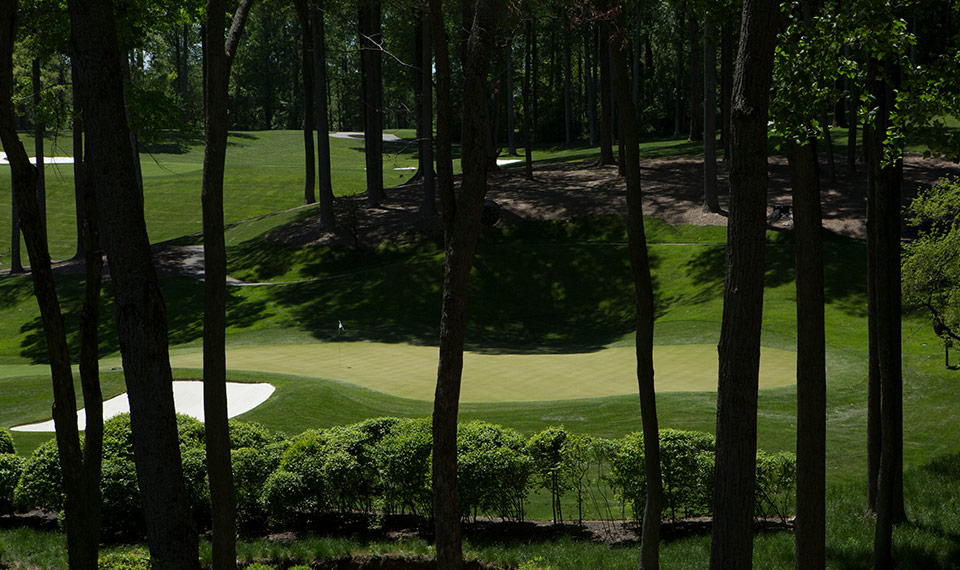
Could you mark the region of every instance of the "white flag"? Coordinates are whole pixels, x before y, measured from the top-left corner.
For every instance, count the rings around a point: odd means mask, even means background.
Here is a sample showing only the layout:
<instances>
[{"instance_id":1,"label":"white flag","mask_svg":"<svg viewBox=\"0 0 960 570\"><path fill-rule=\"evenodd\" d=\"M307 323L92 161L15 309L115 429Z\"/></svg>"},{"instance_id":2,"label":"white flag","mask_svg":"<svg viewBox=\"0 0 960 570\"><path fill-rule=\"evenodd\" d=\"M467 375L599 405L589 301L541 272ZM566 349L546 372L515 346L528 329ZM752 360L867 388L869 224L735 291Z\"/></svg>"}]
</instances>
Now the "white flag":
<instances>
[{"instance_id":1,"label":"white flag","mask_svg":"<svg viewBox=\"0 0 960 570\"><path fill-rule=\"evenodd\" d=\"M343 325L342 322L343 321L338 320L339 330L340 331L341 331L345 330Z\"/></svg>"}]
</instances>

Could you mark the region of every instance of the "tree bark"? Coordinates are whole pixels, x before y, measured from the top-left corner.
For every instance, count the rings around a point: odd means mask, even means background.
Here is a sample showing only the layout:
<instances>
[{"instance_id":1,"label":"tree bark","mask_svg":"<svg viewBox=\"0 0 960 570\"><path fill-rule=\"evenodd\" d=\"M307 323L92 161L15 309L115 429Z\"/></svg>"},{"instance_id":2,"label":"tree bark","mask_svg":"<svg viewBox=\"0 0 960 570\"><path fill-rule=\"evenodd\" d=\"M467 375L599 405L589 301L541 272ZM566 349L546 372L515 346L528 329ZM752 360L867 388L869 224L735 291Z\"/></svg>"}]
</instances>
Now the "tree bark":
<instances>
[{"instance_id":1,"label":"tree bark","mask_svg":"<svg viewBox=\"0 0 960 570\"><path fill-rule=\"evenodd\" d=\"M97 455L86 466L80 443L76 412L76 400L65 326L54 281L39 199L37 194L39 170L31 164L17 135L12 100L13 91L12 76L17 3L13 0L4 0L0 5L0 140L9 159L16 199L20 209L23 233L29 256L35 296L39 306L50 365L54 401L53 413L65 501L68 559L70 567L80 570L93 570L97 568L99 530L99 454L100 437L95 421L87 451ZM96 411L99 400L91 408Z\"/></svg>"},{"instance_id":2,"label":"tree bark","mask_svg":"<svg viewBox=\"0 0 960 570\"><path fill-rule=\"evenodd\" d=\"M329 117L328 80L326 56L324 0L313 0L310 5L311 31L313 35L314 77L316 108L317 149L320 215L320 229L327 231L333 230L336 224L333 207L334 199L331 170L331 160L329 136Z\"/></svg>"},{"instance_id":3,"label":"tree bark","mask_svg":"<svg viewBox=\"0 0 960 570\"><path fill-rule=\"evenodd\" d=\"M514 38L509 38L506 47L506 61L507 65L506 74L506 115L508 142L508 154L511 156L517 156L516 139L515 133L516 129L515 123L514 100L514 82L513 77L514 73L513 44Z\"/></svg>"},{"instance_id":4,"label":"tree bark","mask_svg":"<svg viewBox=\"0 0 960 570\"><path fill-rule=\"evenodd\" d=\"M523 104L524 111L522 128L524 133L525 157L525 177L528 181L534 179L532 163L532 147L530 94L531 88L531 68L532 20L528 18L524 20L525 46L525 57L524 74L522 90Z\"/></svg>"},{"instance_id":5,"label":"tree bark","mask_svg":"<svg viewBox=\"0 0 960 570\"><path fill-rule=\"evenodd\" d=\"M304 101L303 131L305 163L304 198L304 204L312 204L316 202L315 188L316 184L316 176L315 147L313 138L316 127L314 112L316 101L314 90L314 55L313 36L307 0L294 0L294 6L301 29L301 64Z\"/></svg>"},{"instance_id":6,"label":"tree bark","mask_svg":"<svg viewBox=\"0 0 960 570\"><path fill-rule=\"evenodd\" d=\"M824 277L819 176L815 137L811 137L804 146L788 140L787 149L791 181L795 237L795 266L797 298L797 510L795 526L795 570L822 570L825 566L825 462L826 440L826 394L824 316Z\"/></svg>"},{"instance_id":7,"label":"tree bark","mask_svg":"<svg viewBox=\"0 0 960 570\"><path fill-rule=\"evenodd\" d=\"M716 44L713 17L709 12L705 12L704 17L703 67L704 71L703 116L704 134L703 138L704 152L704 197L703 210L708 212L719 213L718 189L716 155Z\"/></svg>"},{"instance_id":8,"label":"tree bark","mask_svg":"<svg viewBox=\"0 0 960 570\"><path fill-rule=\"evenodd\" d=\"M21 253L21 218L16 197L16 184L11 172L11 262L10 275L23 273L25 270L22 264Z\"/></svg>"},{"instance_id":9,"label":"tree bark","mask_svg":"<svg viewBox=\"0 0 960 570\"><path fill-rule=\"evenodd\" d=\"M563 93L564 123L564 144L569 147L572 143L572 126L571 93L572 89L571 66L571 54L570 37L569 33L563 33L563 72L564 76ZM567 26L564 25L564 32L566 32ZM566 24L567 20L563 18L564 24Z\"/></svg>"},{"instance_id":10,"label":"tree bark","mask_svg":"<svg viewBox=\"0 0 960 570\"><path fill-rule=\"evenodd\" d=\"M597 46L597 56L600 72L599 82L600 86L600 101L601 113L599 129L600 145L600 165L611 165L616 163L613 153L613 99L611 91L610 63L609 50L610 24L605 21L601 21L598 27Z\"/></svg>"},{"instance_id":11,"label":"tree bark","mask_svg":"<svg viewBox=\"0 0 960 570\"><path fill-rule=\"evenodd\" d=\"M592 27L588 27L584 44L585 63L587 79L586 91L587 97L587 114L589 134L589 141L591 146L597 145L597 119L596 115L597 99L597 88L595 70L595 65L596 41L594 41L596 32Z\"/></svg>"},{"instance_id":12,"label":"tree bark","mask_svg":"<svg viewBox=\"0 0 960 570\"><path fill-rule=\"evenodd\" d=\"M432 217L437 215L436 196L436 188L434 168L433 141L432 67L433 61L433 45L429 10L425 10L421 18L421 55L419 75L421 86L421 95L420 110L421 120L420 151L423 191L423 199L420 210L422 217Z\"/></svg>"},{"instance_id":13,"label":"tree bark","mask_svg":"<svg viewBox=\"0 0 960 570\"><path fill-rule=\"evenodd\" d=\"M731 193L727 245L723 313L719 346L719 358L714 505L710 566L712 570L752 568L756 449L757 445L757 400L764 275L767 175L767 112L780 4L772 0L745 0L740 43L733 89L732 150L730 180Z\"/></svg>"},{"instance_id":14,"label":"tree bark","mask_svg":"<svg viewBox=\"0 0 960 570\"><path fill-rule=\"evenodd\" d=\"M119 50L117 46L113 7L108 0L82 2L71 0L69 6L74 64L78 66L79 88L85 121L88 179L95 194L115 292L115 312L130 405L134 453L146 522L148 542L154 563L186 570L198 568L198 537L184 486L167 348L166 314L152 258L144 220L142 199L138 189L124 106Z\"/></svg>"},{"instance_id":15,"label":"tree bark","mask_svg":"<svg viewBox=\"0 0 960 570\"><path fill-rule=\"evenodd\" d=\"M381 9L380 0L360 0L358 14L361 56L361 103L364 125L364 141L366 165L367 198L370 205L377 208L386 197L383 186L382 165L382 66L380 47L382 42L381 27Z\"/></svg>"},{"instance_id":16,"label":"tree bark","mask_svg":"<svg viewBox=\"0 0 960 570\"><path fill-rule=\"evenodd\" d=\"M657 417L653 361L654 297L643 221L638 122L628 83L626 57L621 49L611 48L613 78L623 137L627 193L628 252L635 288L637 329L636 340L637 374L644 445L644 464L647 487L646 499L641 534L641 553L638 567L642 570L656 570L659 566L660 520L662 500L658 421Z\"/></svg>"},{"instance_id":17,"label":"tree bark","mask_svg":"<svg viewBox=\"0 0 960 570\"><path fill-rule=\"evenodd\" d=\"M487 183L487 163L486 142L488 123L486 108L487 74L500 4L499 0L479 0L472 14L465 11L464 18L469 35L465 45L462 126L462 159L463 177L459 195L453 195L452 178L444 163L440 190L444 225L445 261L439 346L440 352L433 416L433 497L438 568L454 570L463 566L457 490L457 420L466 318L467 290ZM449 65L439 0L430 0L437 53L438 100L439 122L449 116ZM447 132L439 147L445 146L450 140ZM449 157L445 154L441 162L446 163Z\"/></svg>"},{"instance_id":18,"label":"tree bark","mask_svg":"<svg viewBox=\"0 0 960 570\"><path fill-rule=\"evenodd\" d=\"M693 2L689 1L686 3L688 12L687 23L687 28L690 45L688 61L690 80L690 128L688 140L693 141L701 141L703 136L703 108L704 102L703 98L704 80L703 74L700 25Z\"/></svg>"},{"instance_id":19,"label":"tree bark","mask_svg":"<svg viewBox=\"0 0 960 570\"><path fill-rule=\"evenodd\" d=\"M203 219L204 257L203 399L204 405L205 439L213 532L213 567L217 570L232 570L236 568L236 509L231 461L227 406L225 347L226 303L226 255L224 239L223 190L228 117L227 103L230 70L253 0L242 0L237 7L226 40L223 34L226 24L225 14L227 7L225 0L207 0L207 62L205 79L205 145L201 199Z\"/></svg>"}]
</instances>

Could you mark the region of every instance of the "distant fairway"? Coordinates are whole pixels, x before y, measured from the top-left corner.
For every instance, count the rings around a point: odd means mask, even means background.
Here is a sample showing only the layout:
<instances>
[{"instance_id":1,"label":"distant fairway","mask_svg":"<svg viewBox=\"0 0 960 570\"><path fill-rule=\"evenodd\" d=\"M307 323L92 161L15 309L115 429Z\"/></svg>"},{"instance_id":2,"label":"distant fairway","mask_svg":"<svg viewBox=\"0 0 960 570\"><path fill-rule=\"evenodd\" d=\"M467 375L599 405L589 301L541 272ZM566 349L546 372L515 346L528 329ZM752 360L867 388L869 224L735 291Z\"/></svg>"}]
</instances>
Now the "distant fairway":
<instances>
[{"instance_id":1,"label":"distant fairway","mask_svg":"<svg viewBox=\"0 0 960 570\"><path fill-rule=\"evenodd\" d=\"M494 402L562 400L628 394L636 392L635 355L633 346L612 348L588 353L558 354L495 354L465 353L461 402ZM339 362L337 343L301 345L272 345L232 347L227 350L227 369L289 374L340 380L391 395L430 401L434 394L438 353L437 347L362 342L341 344ZM714 391L717 383L717 354L715 345L694 344L655 346L655 367L658 392ZM761 358L760 388L768 388L789 385L795 382L795 352L764 347ZM172 349L171 365L181 368L201 368L203 356L197 350Z\"/></svg>"}]
</instances>

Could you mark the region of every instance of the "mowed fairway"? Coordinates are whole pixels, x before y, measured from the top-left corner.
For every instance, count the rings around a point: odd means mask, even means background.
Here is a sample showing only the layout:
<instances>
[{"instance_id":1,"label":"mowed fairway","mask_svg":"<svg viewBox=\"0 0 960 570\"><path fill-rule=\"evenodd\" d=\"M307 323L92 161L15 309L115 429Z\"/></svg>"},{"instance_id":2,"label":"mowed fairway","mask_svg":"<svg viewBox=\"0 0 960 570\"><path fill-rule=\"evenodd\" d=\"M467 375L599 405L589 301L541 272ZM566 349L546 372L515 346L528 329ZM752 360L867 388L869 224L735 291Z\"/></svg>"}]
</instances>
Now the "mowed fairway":
<instances>
[{"instance_id":1,"label":"mowed fairway","mask_svg":"<svg viewBox=\"0 0 960 570\"><path fill-rule=\"evenodd\" d=\"M493 402L562 400L628 394L636 392L635 357L634 347L629 346L603 349L595 352L559 354L497 354L465 352L461 399L465 402ZM360 342L299 345L271 345L232 347L227 350L227 369L289 374L339 380L391 395L430 401L434 395L438 354L438 348L400 344ZM717 354L715 345L692 344L656 346L654 350L657 390L663 392L714 391L717 383ZM769 388L789 385L795 382L795 352L764 347L761 355L760 388ZM171 364L177 368L201 368L203 355L194 349L172 349Z\"/></svg>"}]
</instances>

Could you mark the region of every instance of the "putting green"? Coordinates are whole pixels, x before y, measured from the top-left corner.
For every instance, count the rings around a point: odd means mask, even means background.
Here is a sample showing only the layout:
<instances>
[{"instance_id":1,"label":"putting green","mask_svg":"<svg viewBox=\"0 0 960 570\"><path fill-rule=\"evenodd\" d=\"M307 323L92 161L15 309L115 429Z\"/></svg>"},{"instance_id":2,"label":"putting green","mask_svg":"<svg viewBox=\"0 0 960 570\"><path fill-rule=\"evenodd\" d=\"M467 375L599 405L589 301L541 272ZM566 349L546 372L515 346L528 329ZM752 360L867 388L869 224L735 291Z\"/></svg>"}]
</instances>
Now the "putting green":
<instances>
[{"instance_id":1,"label":"putting green","mask_svg":"<svg viewBox=\"0 0 960 570\"><path fill-rule=\"evenodd\" d=\"M497 354L465 353L461 401L470 402L536 401L573 399L635 393L637 389L635 370L635 353L633 347L616 347L588 353L560 354ZM434 397L439 349L434 347L360 342L335 344L236 346L227 349L227 369L280 373L341 380L380 392L413 399L430 400ZM717 373L717 354L715 345L668 345L654 347L654 359L658 392L716 391ZM789 351L764 347L761 354L760 389L789 385L795 382L796 353ZM181 368L202 368L202 354L195 349L172 349L171 365Z\"/></svg>"}]
</instances>

